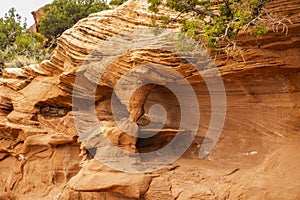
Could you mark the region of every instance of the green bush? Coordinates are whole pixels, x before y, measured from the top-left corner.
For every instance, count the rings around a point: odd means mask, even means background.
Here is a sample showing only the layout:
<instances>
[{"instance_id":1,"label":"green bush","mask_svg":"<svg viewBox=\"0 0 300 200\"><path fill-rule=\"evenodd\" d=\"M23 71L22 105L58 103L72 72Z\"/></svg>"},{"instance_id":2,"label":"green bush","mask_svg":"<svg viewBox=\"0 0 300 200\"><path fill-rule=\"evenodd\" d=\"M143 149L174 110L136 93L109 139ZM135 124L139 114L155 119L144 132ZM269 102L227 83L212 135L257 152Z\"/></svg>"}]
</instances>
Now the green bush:
<instances>
[{"instance_id":1,"label":"green bush","mask_svg":"<svg viewBox=\"0 0 300 200\"><path fill-rule=\"evenodd\" d=\"M9 67L18 68L19 68L30 65L31 64L37 64L38 62L39 61L35 59L37 58L31 57L29 57L21 55L20 56L16 56L12 61L9 66Z\"/></svg>"},{"instance_id":2,"label":"green bush","mask_svg":"<svg viewBox=\"0 0 300 200\"><path fill-rule=\"evenodd\" d=\"M47 54L47 50L44 49L44 45L45 37L40 34L36 33L31 33L27 31L26 27L26 23L22 24L21 21L21 15L17 14L15 9L11 8L5 16L5 17L0 19L0 76L3 69L8 66L21 67L25 65L36 63L44 59Z\"/></svg>"},{"instance_id":3,"label":"green bush","mask_svg":"<svg viewBox=\"0 0 300 200\"><path fill-rule=\"evenodd\" d=\"M37 33L32 33L26 32L15 38L17 39L15 41L13 44L14 47L17 55L22 55L30 57L34 57L37 60L41 61L46 53L46 51L47 50L43 49L43 46L45 39L41 34Z\"/></svg>"},{"instance_id":4,"label":"green bush","mask_svg":"<svg viewBox=\"0 0 300 200\"><path fill-rule=\"evenodd\" d=\"M58 37L66 30L72 27L76 22L92 13L97 12L104 10L109 9L108 5L104 1L98 0L54 0L52 3L47 5L44 10L46 14L41 18L40 30L42 34L50 40Z\"/></svg>"},{"instance_id":5,"label":"green bush","mask_svg":"<svg viewBox=\"0 0 300 200\"><path fill-rule=\"evenodd\" d=\"M35 33L23 32L25 33L21 33L21 35L17 36L14 42L13 42L8 46L4 48L0 49L0 62L5 63L10 62L16 58L16 57L21 55L34 58L35 59L39 61L43 60L45 57L47 51L43 48L43 44L45 39L39 34Z\"/></svg>"},{"instance_id":6,"label":"green bush","mask_svg":"<svg viewBox=\"0 0 300 200\"><path fill-rule=\"evenodd\" d=\"M121 5L127 1L128 0L111 0L110 3L110 5Z\"/></svg>"},{"instance_id":7,"label":"green bush","mask_svg":"<svg viewBox=\"0 0 300 200\"><path fill-rule=\"evenodd\" d=\"M0 20L0 49L2 50L9 47L16 39L17 37L23 33L26 29L26 23L22 24L21 21L21 17L18 13L17 15L15 8L11 8L5 15L3 19L2 17Z\"/></svg>"},{"instance_id":8,"label":"green bush","mask_svg":"<svg viewBox=\"0 0 300 200\"><path fill-rule=\"evenodd\" d=\"M267 26L263 23L268 20L262 20L261 16L262 8L268 0L246 0L242 1L238 0L226 0L213 2L209 0L147 0L150 4L149 9L154 12L158 12L161 4L179 12L177 19L182 25L182 32L186 33L191 37L198 39L203 38L206 42L206 46L213 48L217 48L220 47L220 43L236 46L235 41L238 32L246 28L252 30L253 35L258 38L267 33ZM189 14L187 15L181 15L183 14ZM191 16L188 19L187 16Z\"/></svg>"}]
</instances>

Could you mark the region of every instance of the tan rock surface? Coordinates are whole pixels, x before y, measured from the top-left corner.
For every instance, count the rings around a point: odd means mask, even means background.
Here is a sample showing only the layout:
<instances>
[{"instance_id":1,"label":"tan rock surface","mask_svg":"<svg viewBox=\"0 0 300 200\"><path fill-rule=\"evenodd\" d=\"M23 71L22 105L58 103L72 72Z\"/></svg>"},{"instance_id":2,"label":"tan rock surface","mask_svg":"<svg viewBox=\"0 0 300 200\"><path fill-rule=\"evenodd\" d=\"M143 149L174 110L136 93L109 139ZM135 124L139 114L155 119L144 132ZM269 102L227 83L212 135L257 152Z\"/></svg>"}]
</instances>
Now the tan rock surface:
<instances>
[{"instance_id":1,"label":"tan rock surface","mask_svg":"<svg viewBox=\"0 0 300 200\"><path fill-rule=\"evenodd\" d=\"M41 20L41 19L44 15L45 14L44 11L44 7L40 7L42 8L37 9L39 10L33 11L31 13L33 17L35 22L29 29L29 31L34 32L39 32L39 28Z\"/></svg>"},{"instance_id":2,"label":"tan rock surface","mask_svg":"<svg viewBox=\"0 0 300 200\"><path fill-rule=\"evenodd\" d=\"M141 48L118 55L123 44L108 46L101 50L115 51L116 55L110 55L113 59L100 80L96 79L97 70L104 66L79 68L90 54L105 41L124 31L148 27L154 14L147 11L147 0L131 0L116 9L94 14L80 21L72 28L64 33L59 40L57 50L50 60L20 69L6 69L0 81L0 199L166 199L299 199L300 189L299 125L300 121L300 55L300 2L296 0L276 0L267 4L268 9L279 16L288 16L294 24L290 25L288 35L270 32L259 41L260 47L256 48L256 40L250 35L240 35L245 61L230 59L221 56L216 62L225 84L227 99L227 113L224 129L216 146L206 159L198 159L199 149L208 128L211 115L211 100L206 85L193 68L176 54L165 51L163 44L155 43L152 49L145 45ZM201 114L199 130L193 144L183 156L172 165L154 172L142 174L129 174L109 169L93 159L93 152L85 150L106 146L103 137L109 138L112 143L129 152L146 152L162 147L173 138L180 121L179 104L170 91L161 86L151 85L144 90L137 91L126 106L126 91L119 93L116 104L120 115L127 112L132 118L133 123L125 121L124 126L133 133L142 134L136 132L135 126L149 123L148 113L151 105L158 103L165 107L168 114L164 129L156 136L150 139L138 140L118 128L112 115L111 104L113 87L126 72L138 65L152 63L167 66L164 72L169 74L174 69L184 75L192 85L198 98ZM102 124L101 129L96 129L85 139L77 133L73 117L75 113L72 109L72 94L77 71L83 87L76 93L76 97L82 100L84 106L87 102L86 98L95 97L89 90L96 85L95 106L97 118ZM150 80L160 80L164 73L154 71L145 73ZM90 130L92 122L82 120L78 129L83 130ZM109 148L95 149L96 158ZM90 116L92 109L88 106L83 116ZM102 58L95 56L93 62L97 63ZM127 159L134 166L137 160ZM155 130L148 129L143 131L148 134ZM111 160L119 158L111 154ZM188 109L196 109L191 104ZM148 41L145 36L142 41ZM211 74L209 69L206 74Z\"/></svg>"}]
</instances>

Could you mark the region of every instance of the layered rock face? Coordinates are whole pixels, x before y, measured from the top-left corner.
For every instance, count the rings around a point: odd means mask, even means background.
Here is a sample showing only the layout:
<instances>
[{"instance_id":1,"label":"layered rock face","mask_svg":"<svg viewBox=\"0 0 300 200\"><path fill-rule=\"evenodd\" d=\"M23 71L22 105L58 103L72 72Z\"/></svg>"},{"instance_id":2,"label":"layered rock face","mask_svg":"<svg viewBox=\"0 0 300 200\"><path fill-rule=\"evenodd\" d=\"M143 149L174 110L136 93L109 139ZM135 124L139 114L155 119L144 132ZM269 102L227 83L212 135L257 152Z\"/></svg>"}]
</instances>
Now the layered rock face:
<instances>
[{"instance_id":1,"label":"layered rock face","mask_svg":"<svg viewBox=\"0 0 300 200\"><path fill-rule=\"evenodd\" d=\"M268 3L266 8L279 17L287 16L293 23L288 26L289 34L271 31L257 42L251 35L240 35L244 61L220 56L214 61L205 55L196 54L191 58L177 51L169 37L162 37L163 33L151 34L145 30L151 25L151 18L159 18L159 13L155 15L147 10L147 1L131 0L114 10L93 14L79 22L61 36L55 53L49 61L19 69L6 69L0 82L0 199L188 199L300 199L300 157L299 153L300 95L300 14L300 2L296 0L276 0ZM179 141L169 149L170 155L157 151L156 157L130 156L121 161L128 167L124 171L144 170L143 161L148 161L158 170L142 173L125 173L120 169L111 169L105 165L112 163L118 163L122 156L110 147L115 146L130 154L154 152L165 146L175 138L176 133L180 134ZM219 89L211 90L207 80L215 80L214 73L211 64L217 65L226 93L226 113L224 126L219 138L209 134L218 128L211 121L223 121L220 117L215 118L213 108L214 98L222 100L215 108L220 109L220 105L224 103ZM197 126L196 135L191 145L181 158L164 167L163 161L178 151L191 137L191 133ZM184 82L177 81L180 74L193 89L197 102L191 101L193 95L184 89ZM217 144L208 155L200 159L199 152L206 144ZM164 112L155 112L156 104L162 105ZM169 88L175 81L178 94ZM171 17L177 14L163 8L162 13L170 12ZM195 121L198 109L200 113L200 119ZM188 120L182 116L184 112L189 114ZM178 28L175 24L172 28L176 34ZM194 67L200 65L200 72ZM149 138L153 132L158 134ZM145 84L140 87L140 80Z\"/></svg>"}]
</instances>

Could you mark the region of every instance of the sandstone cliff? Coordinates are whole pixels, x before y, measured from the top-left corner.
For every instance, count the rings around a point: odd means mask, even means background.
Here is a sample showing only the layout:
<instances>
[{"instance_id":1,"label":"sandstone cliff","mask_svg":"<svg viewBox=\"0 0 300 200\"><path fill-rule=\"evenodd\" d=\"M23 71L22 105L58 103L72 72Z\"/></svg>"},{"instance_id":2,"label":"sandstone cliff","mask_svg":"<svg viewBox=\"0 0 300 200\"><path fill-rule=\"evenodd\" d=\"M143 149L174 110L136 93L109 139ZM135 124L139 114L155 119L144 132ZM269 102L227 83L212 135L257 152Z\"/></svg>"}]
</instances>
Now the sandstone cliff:
<instances>
[{"instance_id":1,"label":"sandstone cliff","mask_svg":"<svg viewBox=\"0 0 300 200\"><path fill-rule=\"evenodd\" d=\"M44 15L44 7L39 8L38 10L31 12L31 13L33 17L35 22L29 29L30 32L35 32L33 33L39 32L39 28L41 20L41 19Z\"/></svg>"},{"instance_id":2,"label":"sandstone cliff","mask_svg":"<svg viewBox=\"0 0 300 200\"><path fill-rule=\"evenodd\" d=\"M288 16L293 23L289 27L288 35L271 31L259 41L259 49L255 39L248 35L240 35L245 61L221 58L215 61L225 85L227 102L224 128L216 146L205 159L199 159L198 154L210 124L212 99L206 84L192 66L175 53L166 50L166 43L153 42L146 36L139 41L144 45L124 53L121 49L126 45L119 43L106 43L116 35L139 28L148 28L154 15L148 11L146 0L131 0L116 9L94 14L80 21L61 36L55 53L49 61L44 61L40 64L28 66L21 69L6 69L0 82L0 199L169 199L300 199L300 157L299 153L300 95L300 2L296 0L276 0L266 4L269 10L279 16ZM119 109L128 112L136 126L145 123L148 119L144 114L148 112L150 105L159 103L167 109L168 118L164 129L156 136L150 139L138 140L118 128L112 115L111 104L113 88L120 78L136 66L149 63L167 66L165 74L174 69L184 75L192 86L198 99L199 107L188 105L187 110L199 109L201 113L199 127L195 140L184 155L171 165L155 171L141 174L130 174L107 168L94 157L101 156L102 148L95 154L85 149L101 146L104 134L114 144L129 152L147 152L161 147L173 137L172 133L178 129L180 120L178 111L180 106L172 93L164 87L149 84L136 92L130 100L131 104L127 107L124 99L117 95ZM74 83L78 77L83 84L82 88L77 88L75 98L85 105L90 97L89 89L95 88L94 107L97 112L97 119L101 124L101 130L93 131L87 138L80 135L74 121ZM101 55L111 59L101 79L96 79L98 71L95 65L103 62ZM82 120L79 129L89 129L92 121ZM165 73L147 73L153 81ZM89 116L91 110L87 108L81 116ZM126 34L127 41L133 41L137 39ZM210 70L204 68L205 73L209 74ZM110 159L119 158L112 154ZM160 12L170 12L165 9Z\"/></svg>"}]
</instances>

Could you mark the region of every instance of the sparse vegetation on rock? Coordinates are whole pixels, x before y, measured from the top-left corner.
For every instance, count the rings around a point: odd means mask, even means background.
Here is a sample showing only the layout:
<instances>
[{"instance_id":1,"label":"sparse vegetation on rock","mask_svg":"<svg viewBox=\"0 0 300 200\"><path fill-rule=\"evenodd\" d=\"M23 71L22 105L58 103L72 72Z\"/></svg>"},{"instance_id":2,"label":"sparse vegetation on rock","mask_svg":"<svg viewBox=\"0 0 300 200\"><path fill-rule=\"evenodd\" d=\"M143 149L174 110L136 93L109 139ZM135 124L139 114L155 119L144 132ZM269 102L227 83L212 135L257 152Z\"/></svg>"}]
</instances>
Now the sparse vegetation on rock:
<instances>
[{"instance_id":1,"label":"sparse vegetation on rock","mask_svg":"<svg viewBox=\"0 0 300 200\"><path fill-rule=\"evenodd\" d=\"M277 18L277 16L272 16L264 6L266 3L272 0L244 0L246 1L232 0L215 1L205 0L169 0L165 1L159 0L147 0L150 4L149 9L155 13L159 12L161 6L166 6L179 12L178 16L174 19L170 19L168 15L161 17L164 25L169 24L174 22L178 22L182 24L181 31L193 38L201 41L207 47L222 50L226 52L230 49L230 51L235 50L240 51L237 47L237 35L242 31L249 31L255 38L259 38L263 35L267 33L269 28L272 27L274 31L278 31L278 27L284 29L283 32L287 28L287 24L293 23L287 18Z\"/></svg>"}]
</instances>

